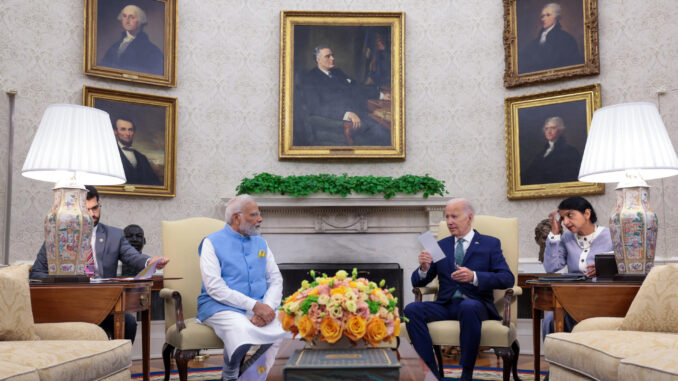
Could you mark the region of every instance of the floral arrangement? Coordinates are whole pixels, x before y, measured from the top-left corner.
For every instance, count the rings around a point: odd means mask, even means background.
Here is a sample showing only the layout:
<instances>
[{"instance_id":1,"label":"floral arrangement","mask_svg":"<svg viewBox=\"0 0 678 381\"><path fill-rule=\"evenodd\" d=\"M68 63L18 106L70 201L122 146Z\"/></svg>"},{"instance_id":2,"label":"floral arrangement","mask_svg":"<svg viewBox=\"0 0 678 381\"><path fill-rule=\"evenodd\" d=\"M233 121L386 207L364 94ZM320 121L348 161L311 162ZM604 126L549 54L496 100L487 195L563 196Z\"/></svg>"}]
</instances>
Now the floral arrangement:
<instances>
[{"instance_id":1,"label":"floral arrangement","mask_svg":"<svg viewBox=\"0 0 678 381\"><path fill-rule=\"evenodd\" d=\"M304 280L299 289L285 300L279 310L279 316L284 330L292 332L295 337L298 333L304 340L311 341L317 340L335 343L344 335L354 343L362 339L368 344L377 347L382 341L390 342L399 335L401 322L397 306L398 299L392 295L395 289L382 289L385 283L383 279L379 285L364 278L357 278L357 271L354 267L351 278L345 270L338 271L335 276L329 277L325 274L316 278L314 270L310 272L313 282Z\"/></svg>"}]
</instances>

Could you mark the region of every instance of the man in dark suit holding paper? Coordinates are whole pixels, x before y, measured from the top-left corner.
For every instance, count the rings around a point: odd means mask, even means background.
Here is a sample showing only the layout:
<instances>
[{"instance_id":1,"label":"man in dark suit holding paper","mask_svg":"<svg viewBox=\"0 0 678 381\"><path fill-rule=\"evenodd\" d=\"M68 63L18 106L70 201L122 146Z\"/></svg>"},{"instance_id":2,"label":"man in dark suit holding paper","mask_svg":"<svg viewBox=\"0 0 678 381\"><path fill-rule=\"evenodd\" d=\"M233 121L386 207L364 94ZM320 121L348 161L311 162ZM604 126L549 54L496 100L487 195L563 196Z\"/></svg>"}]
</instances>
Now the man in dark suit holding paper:
<instances>
[{"instance_id":1,"label":"man in dark suit holding paper","mask_svg":"<svg viewBox=\"0 0 678 381\"><path fill-rule=\"evenodd\" d=\"M118 260L133 267L137 273L152 263L156 261L156 269L162 269L168 262L168 258L158 257L153 257L140 253L130 245L120 229L99 223L101 212L101 206L98 191L92 186L86 186L88 192L86 198L86 205L88 212L92 215L94 226L94 231L92 235L92 245L95 260L96 276L102 278L113 278L117 276ZM49 273L44 242L31 269L30 279L41 279L46 277ZM125 338L133 341L136 333L136 319L133 314L125 313ZM100 325L111 337L113 329L113 316L109 315Z\"/></svg>"},{"instance_id":2,"label":"man in dark suit holding paper","mask_svg":"<svg viewBox=\"0 0 678 381\"><path fill-rule=\"evenodd\" d=\"M431 282L437 275L439 283L439 291L437 300L432 302L414 302L405 307L404 314L409 320L407 327L408 333L414 347L418 354L436 376L441 379L432 349L432 341L426 323L443 320L458 320L460 325L461 360L462 372L461 380L471 380L479 346L482 321L491 319L499 320L500 316L494 307L493 290L513 287L514 278L503 256L500 242L497 238L483 235L472 229L474 210L472 205L466 199L453 199L448 202L445 208L445 216L451 236L437 242L447 257L434 263L429 252L425 250L420 253L418 258L420 267L412 273L412 283L414 287L421 287Z\"/></svg>"}]
</instances>

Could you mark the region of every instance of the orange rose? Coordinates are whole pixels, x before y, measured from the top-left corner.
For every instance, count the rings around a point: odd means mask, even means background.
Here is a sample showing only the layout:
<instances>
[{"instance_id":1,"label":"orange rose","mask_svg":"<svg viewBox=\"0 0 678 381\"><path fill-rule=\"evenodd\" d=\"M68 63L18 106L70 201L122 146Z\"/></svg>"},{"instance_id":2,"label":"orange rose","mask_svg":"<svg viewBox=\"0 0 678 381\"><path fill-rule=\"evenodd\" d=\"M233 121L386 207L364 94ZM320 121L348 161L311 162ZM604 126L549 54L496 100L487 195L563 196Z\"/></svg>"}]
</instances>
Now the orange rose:
<instances>
[{"instance_id":1,"label":"orange rose","mask_svg":"<svg viewBox=\"0 0 678 381\"><path fill-rule=\"evenodd\" d=\"M292 331L292 328L296 328L294 326L294 320L295 316L293 315L288 314L283 311L280 311L280 320L282 324L282 328L286 331Z\"/></svg>"},{"instance_id":2,"label":"orange rose","mask_svg":"<svg viewBox=\"0 0 678 381\"><path fill-rule=\"evenodd\" d=\"M297 327L300 334L304 339L310 341L315 337L316 333L316 328L314 323L308 315L303 315L297 323Z\"/></svg>"},{"instance_id":3,"label":"orange rose","mask_svg":"<svg viewBox=\"0 0 678 381\"><path fill-rule=\"evenodd\" d=\"M347 320L344 332L347 337L354 341L361 339L365 335L366 329L366 320L362 317L357 315L353 315Z\"/></svg>"},{"instance_id":4,"label":"orange rose","mask_svg":"<svg viewBox=\"0 0 678 381\"><path fill-rule=\"evenodd\" d=\"M322 321L320 325L320 331L322 335L324 340L325 340L329 343L334 343L340 339L342 334L341 324L337 321L329 317L325 317Z\"/></svg>"},{"instance_id":5,"label":"orange rose","mask_svg":"<svg viewBox=\"0 0 678 381\"><path fill-rule=\"evenodd\" d=\"M375 317L368 322L366 327L366 331L364 337L367 342L374 347L378 346L388 335L387 333L387 329L384 322L381 318Z\"/></svg>"},{"instance_id":6,"label":"orange rose","mask_svg":"<svg viewBox=\"0 0 678 381\"><path fill-rule=\"evenodd\" d=\"M401 329L401 322L399 318L396 318L394 322L394 326L393 337L398 337L400 333Z\"/></svg>"}]
</instances>

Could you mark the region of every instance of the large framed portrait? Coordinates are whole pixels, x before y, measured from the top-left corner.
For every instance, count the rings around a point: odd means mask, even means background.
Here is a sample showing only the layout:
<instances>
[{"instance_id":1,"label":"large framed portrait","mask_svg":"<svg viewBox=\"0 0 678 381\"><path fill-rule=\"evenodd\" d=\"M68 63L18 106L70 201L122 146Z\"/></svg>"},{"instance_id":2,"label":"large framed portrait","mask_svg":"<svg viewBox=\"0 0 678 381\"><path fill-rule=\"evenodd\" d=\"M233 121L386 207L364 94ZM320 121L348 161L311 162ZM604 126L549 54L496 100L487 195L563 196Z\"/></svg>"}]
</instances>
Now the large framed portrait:
<instances>
[{"instance_id":1,"label":"large framed portrait","mask_svg":"<svg viewBox=\"0 0 678 381\"><path fill-rule=\"evenodd\" d=\"M101 186L97 189L102 193L124 195L167 197L175 197L177 98L83 86L83 105L100 109L109 113L127 182L117 186Z\"/></svg>"},{"instance_id":2,"label":"large framed portrait","mask_svg":"<svg viewBox=\"0 0 678 381\"><path fill-rule=\"evenodd\" d=\"M506 88L523 85L596 74L600 73L598 34L598 13L597 0L504 0L504 30L505 68L504 83Z\"/></svg>"},{"instance_id":3,"label":"large framed portrait","mask_svg":"<svg viewBox=\"0 0 678 381\"><path fill-rule=\"evenodd\" d=\"M604 193L604 184L579 182L578 174L593 114L601 105L601 93L599 84L508 98L505 101L507 167L507 197L512 200L519 199L596 194Z\"/></svg>"},{"instance_id":4,"label":"large framed portrait","mask_svg":"<svg viewBox=\"0 0 678 381\"><path fill-rule=\"evenodd\" d=\"M176 61L177 53L176 25L177 19L176 0L136 0L133 4L126 0L85 0L84 73L88 75L163 86L176 87Z\"/></svg>"},{"instance_id":5,"label":"large framed portrait","mask_svg":"<svg viewBox=\"0 0 678 381\"><path fill-rule=\"evenodd\" d=\"M334 12L282 11L281 15L279 159L330 158L380 158L405 159L404 28L404 12Z\"/></svg>"}]
</instances>

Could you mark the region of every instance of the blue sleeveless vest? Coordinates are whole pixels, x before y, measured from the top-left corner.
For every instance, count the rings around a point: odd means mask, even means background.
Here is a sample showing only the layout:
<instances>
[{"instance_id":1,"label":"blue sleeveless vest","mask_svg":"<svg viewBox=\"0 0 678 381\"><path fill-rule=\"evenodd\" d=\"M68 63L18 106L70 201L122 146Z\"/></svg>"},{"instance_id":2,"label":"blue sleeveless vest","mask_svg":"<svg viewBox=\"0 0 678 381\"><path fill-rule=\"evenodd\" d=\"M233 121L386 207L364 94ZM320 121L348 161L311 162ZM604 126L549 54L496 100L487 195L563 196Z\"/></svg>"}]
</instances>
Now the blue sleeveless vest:
<instances>
[{"instance_id":1,"label":"blue sleeveless vest","mask_svg":"<svg viewBox=\"0 0 678 381\"><path fill-rule=\"evenodd\" d=\"M221 267L221 275L228 287L261 302L267 290L266 276L267 246L263 238L256 236L244 236L236 232L227 225L223 229L207 236L213 245ZM198 297L198 313L197 317L200 321L204 321L215 313L224 310L231 310L243 313L247 311L223 304L211 298L207 292L203 283L201 289L201 293ZM199 248L199 254L202 247L202 241Z\"/></svg>"}]
</instances>

